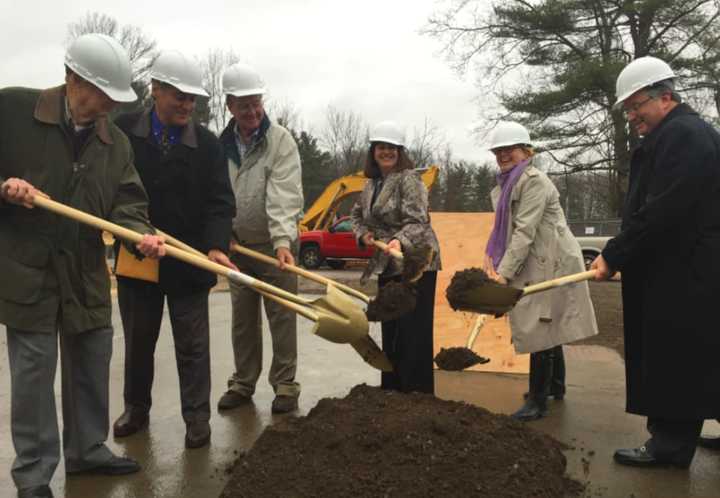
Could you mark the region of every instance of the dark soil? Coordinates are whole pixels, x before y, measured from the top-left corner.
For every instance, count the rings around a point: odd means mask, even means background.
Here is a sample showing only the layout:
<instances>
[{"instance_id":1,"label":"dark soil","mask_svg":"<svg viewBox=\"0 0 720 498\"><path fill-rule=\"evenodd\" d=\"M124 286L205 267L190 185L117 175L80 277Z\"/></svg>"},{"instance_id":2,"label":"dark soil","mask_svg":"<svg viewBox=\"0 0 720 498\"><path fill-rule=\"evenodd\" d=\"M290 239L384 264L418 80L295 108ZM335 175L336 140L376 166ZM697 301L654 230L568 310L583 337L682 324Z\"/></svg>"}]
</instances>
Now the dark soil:
<instances>
[{"instance_id":1,"label":"dark soil","mask_svg":"<svg viewBox=\"0 0 720 498\"><path fill-rule=\"evenodd\" d=\"M473 351L465 347L452 347L450 348L441 348L440 352L434 357L434 362L440 369L450 371L460 371L475 365L487 363L491 360L478 355Z\"/></svg>"},{"instance_id":2,"label":"dark soil","mask_svg":"<svg viewBox=\"0 0 720 498\"><path fill-rule=\"evenodd\" d=\"M623 315L621 295L621 286L619 281L610 281L606 282L589 282L590 292L594 307L599 330L599 335L572 344L597 345L604 346L615 350L624 358L624 336Z\"/></svg>"},{"instance_id":3,"label":"dark soil","mask_svg":"<svg viewBox=\"0 0 720 498\"><path fill-rule=\"evenodd\" d=\"M452 278L450 284L446 290L446 297L450 305L453 310L462 310L495 315L497 317L507 312L514 305L514 301L522 294L522 290L516 289L516 298L509 303L500 304L491 302L485 303L481 303L468 300L468 295L470 291L477 290L481 288L499 288L508 289L509 286L498 283L487 275L487 273L481 268L473 267L455 273Z\"/></svg>"},{"instance_id":4,"label":"dark soil","mask_svg":"<svg viewBox=\"0 0 720 498\"><path fill-rule=\"evenodd\" d=\"M250 452L239 458L220 498L313 497L460 497L471 496L501 498L563 498L580 496L583 486L565 476L566 461L561 443L503 415L497 415L472 405L442 400L426 394L407 394L361 385L356 387L343 399L322 399L306 417L288 419L265 430Z\"/></svg>"},{"instance_id":5,"label":"dark soil","mask_svg":"<svg viewBox=\"0 0 720 498\"><path fill-rule=\"evenodd\" d=\"M452 278L450 284L446 290L446 297L453 310L458 310L465 293L470 290L493 281L482 268L473 267L455 273Z\"/></svg>"},{"instance_id":6,"label":"dark soil","mask_svg":"<svg viewBox=\"0 0 720 498\"><path fill-rule=\"evenodd\" d=\"M410 284L391 281L379 288L377 295L368 305L366 313L368 321L387 321L394 320L415 309L417 300L415 288Z\"/></svg>"},{"instance_id":7,"label":"dark soil","mask_svg":"<svg viewBox=\"0 0 720 498\"><path fill-rule=\"evenodd\" d=\"M432 260L433 254L433 250L430 246L422 245L405 248L403 254L403 269L402 280L409 283L414 282L419 279Z\"/></svg>"}]
</instances>

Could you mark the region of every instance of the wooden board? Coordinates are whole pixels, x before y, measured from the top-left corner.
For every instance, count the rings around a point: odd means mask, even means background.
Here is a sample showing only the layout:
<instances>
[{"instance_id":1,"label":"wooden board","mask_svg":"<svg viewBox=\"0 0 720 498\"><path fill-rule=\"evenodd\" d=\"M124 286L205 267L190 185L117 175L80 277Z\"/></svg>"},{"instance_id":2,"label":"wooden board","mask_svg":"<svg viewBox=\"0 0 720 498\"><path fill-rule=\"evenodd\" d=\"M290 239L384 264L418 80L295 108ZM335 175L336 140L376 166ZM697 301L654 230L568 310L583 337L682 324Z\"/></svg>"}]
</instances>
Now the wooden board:
<instances>
[{"instance_id":1,"label":"wooden board","mask_svg":"<svg viewBox=\"0 0 720 498\"><path fill-rule=\"evenodd\" d=\"M476 314L452 311L446 299L445 292L455 272L472 267L482 267L484 251L494 220L494 213L446 213L432 212L431 217L431 224L437 235L440 245L443 270L438 273L438 277L435 304L434 331L434 354L438 353L442 347L464 347L477 318ZM473 367L467 370L509 373L529 373L529 355L516 355L512 343L508 317L498 318L490 317L481 330L472 348L476 353L490 359L489 363Z\"/></svg>"}]
</instances>

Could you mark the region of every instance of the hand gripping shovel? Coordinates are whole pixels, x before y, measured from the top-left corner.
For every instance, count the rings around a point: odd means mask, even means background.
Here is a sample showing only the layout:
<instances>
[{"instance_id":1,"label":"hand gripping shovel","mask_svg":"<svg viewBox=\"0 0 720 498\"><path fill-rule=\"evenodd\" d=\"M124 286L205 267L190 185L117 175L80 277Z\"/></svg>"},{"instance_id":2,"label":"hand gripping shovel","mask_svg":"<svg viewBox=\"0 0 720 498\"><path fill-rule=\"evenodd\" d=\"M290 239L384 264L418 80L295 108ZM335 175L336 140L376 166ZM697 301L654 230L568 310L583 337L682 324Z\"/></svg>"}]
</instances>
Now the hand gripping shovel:
<instances>
[{"instance_id":1,"label":"hand gripping shovel","mask_svg":"<svg viewBox=\"0 0 720 498\"><path fill-rule=\"evenodd\" d=\"M489 278L481 269L471 269L456 273L453 278L446 292L449 303L453 309L500 316L511 310L522 297L566 285L592 279L596 275L596 270L591 270L554 279L536 284L520 289L498 283ZM460 278L463 274L472 276L472 279L466 278Z\"/></svg>"},{"instance_id":2,"label":"hand gripping shovel","mask_svg":"<svg viewBox=\"0 0 720 498\"><path fill-rule=\"evenodd\" d=\"M405 253L393 248L389 249L389 254L403 264L403 281L411 283L415 282L421 278L424 272L432 262L433 254L433 249L428 246L406 249ZM378 248L384 251L389 247L387 243L377 240L373 240L373 244Z\"/></svg>"},{"instance_id":3,"label":"hand gripping shovel","mask_svg":"<svg viewBox=\"0 0 720 498\"><path fill-rule=\"evenodd\" d=\"M368 328L367 318L362 311L354 307L348 297L330 286L326 296L315 301L310 301L270 285L240 272L235 271L196 255L169 245L166 249L168 255L192 265L223 276L236 283L248 286L258 291L263 291L271 297L301 315L315 322L313 333L329 341L339 343L351 343L366 340ZM34 205L110 233L117 237L133 242L141 242L143 235L84 212L40 196L35 196Z\"/></svg>"},{"instance_id":4,"label":"hand gripping shovel","mask_svg":"<svg viewBox=\"0 0 720 498\"><path fill-rule=\"evenodd\" d=\"M290 301L265 290L255 289L260 294L279 303L316 322L314 333L332 342L349 343L368 364L382 371L392 371L392 366L387 358L371 337L367 333L367 321L365 318L365 334L350 341L344 340L336 340L325 335L330 328L326 325L326 330L317 331L321 326L319 321L307 315L307 310L295 302ZM355 310L356 306L353 302L337 291L334 287L343 285L291 265L287 265L288 270L301 274L308 273L327 285L327 296L313 303L325 309L331 307L346 315L353 315L362 314L361 310ZM158 234L163 236L168 243L202 258L206 259L205 255L188 245L164 232L157 230ZM250 255L270 264L277 264L276 259L232 243L231 249L241 253ZM369 301L367 296L351 288L347 287L354 295L358 294Z\"/></svg>"}]
</instances>

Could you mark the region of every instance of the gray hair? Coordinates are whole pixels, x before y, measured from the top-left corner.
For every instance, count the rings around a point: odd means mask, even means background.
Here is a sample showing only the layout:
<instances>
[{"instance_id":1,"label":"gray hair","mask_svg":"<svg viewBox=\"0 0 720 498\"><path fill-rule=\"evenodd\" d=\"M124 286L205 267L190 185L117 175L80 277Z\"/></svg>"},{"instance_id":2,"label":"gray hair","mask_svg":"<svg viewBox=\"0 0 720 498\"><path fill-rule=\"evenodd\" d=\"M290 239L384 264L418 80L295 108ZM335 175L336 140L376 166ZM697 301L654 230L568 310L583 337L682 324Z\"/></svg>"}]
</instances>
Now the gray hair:
<instances>
[{"instance_id":1,"label":"gray hair","mask_svg":"<svg viewBox=\"0 0 720 498\"><path fill-rule=\"evenodd\" d=\"M674 79L667 79L657 82L650 86L645 89L648 96L652 98L657 98L666 93L671 93L671 99L676 102L681 103L682 99L680 95L675 91L675 86Z\"/></svg>"}]
</instances>

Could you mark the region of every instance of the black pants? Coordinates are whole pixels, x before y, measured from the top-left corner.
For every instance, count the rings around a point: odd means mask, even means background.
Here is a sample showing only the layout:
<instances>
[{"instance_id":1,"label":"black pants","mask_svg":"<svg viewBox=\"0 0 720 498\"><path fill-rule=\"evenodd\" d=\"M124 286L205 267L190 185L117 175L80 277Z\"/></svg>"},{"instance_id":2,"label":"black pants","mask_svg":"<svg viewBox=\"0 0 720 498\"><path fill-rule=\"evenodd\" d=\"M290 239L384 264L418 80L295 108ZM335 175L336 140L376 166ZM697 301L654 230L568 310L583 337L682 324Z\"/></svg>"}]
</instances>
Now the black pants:
<instances>
[{"instance_id":1,"label":"black pants","mask_svg":"<svg viewBox=\"0 0 720 498\"><path fill-rule=\"evenodd\" d=\"M382 322L382 348L395 369L393 372L381 372L381 388L406 392L415 391L434 394L433 347L433 334L434 302L437 272L427 270L416 283L417 293L417 305L413 311L396 320ZM399 278L387 278L380 276L378 282L380 288L393 280L399 280Z\"/></svg>"},{"instance_id":2,"label":"black pants","mask_svg":"<svg viewBox=\"0 0 720 498\"><path fill-rule=\"evenodd\" d=\"M182 415L186 423L210 419L210 372L208 290L182 296L166 295L157 284L121 278L118 282L118 298L125 338L125 357L124 400L126 409L148 413L152 404L151 392L154 376L154 354L162 320L165 297L167 298L175 349L176 362L179 378Z\"/></svg>"},{"instance_id":3,"label":"black pants","mask_svg":"<svg viewBox=\"0 0 720 498\"><path fill-rule=\"evenodd\" d=\"M670 420L657 417L647 417L647 429L652 437L644 444L659 460L670 461L683 464L689 464L694 456L697 445L697 441L700 435L704 421L695 419L681 420Z\"/></svg>"},{"instance_id":4,"label":"black pants","mask_svg":"<svg viewBox=\"0 0 720 498\"><path fill-rule=\"evenodd\" d=\"M561 345L552 348L536 352L530 354L529 394L537 403L544 404L548 395L565 395L565 366L563 350Z\"/></svg>"}]
</instances>

